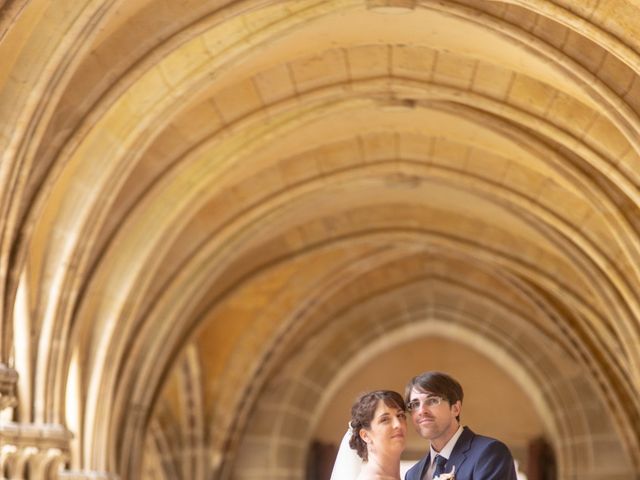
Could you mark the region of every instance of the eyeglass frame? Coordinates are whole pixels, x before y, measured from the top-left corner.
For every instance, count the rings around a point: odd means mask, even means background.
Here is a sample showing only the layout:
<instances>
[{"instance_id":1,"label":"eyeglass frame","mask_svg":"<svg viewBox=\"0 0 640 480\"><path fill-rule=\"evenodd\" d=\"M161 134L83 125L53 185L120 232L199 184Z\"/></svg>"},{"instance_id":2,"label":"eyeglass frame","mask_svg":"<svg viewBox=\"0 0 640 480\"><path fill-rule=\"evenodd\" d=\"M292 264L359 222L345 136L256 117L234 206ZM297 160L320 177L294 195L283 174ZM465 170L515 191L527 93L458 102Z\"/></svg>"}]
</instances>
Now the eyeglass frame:
<instances>
[{"instance_id":1,"label":"eyeglass frame","mask_svg":"<svg viewBox=\"0 0 640 480\"><path fill-rule=\"evenodd\" d=\"M406 407L409 412L413 412L421 410L425 406L428 408L433 408L439 406L442 402L448 400L438 395L428 395L424 401L420 401L419 399L414 399L406 403Z\"/></svg>"}]
</instances>

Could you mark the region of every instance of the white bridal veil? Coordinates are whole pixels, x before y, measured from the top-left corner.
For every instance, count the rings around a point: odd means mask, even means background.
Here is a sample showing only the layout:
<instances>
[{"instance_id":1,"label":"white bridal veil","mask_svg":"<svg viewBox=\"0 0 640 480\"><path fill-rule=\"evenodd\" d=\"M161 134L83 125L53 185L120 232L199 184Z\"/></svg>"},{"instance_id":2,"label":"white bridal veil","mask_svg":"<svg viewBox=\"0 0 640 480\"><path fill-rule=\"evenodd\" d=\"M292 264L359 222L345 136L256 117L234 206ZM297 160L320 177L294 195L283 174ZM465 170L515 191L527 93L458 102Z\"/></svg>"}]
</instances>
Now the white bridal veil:
<instances>
[{"instance_id":1,"label":"white bridal veil","mask_svg":"<svg viewBox=\"0 0 640 480\"><path fill-rule=\"evenodd\" d=\"M343 437L338 452L334 465L331 477L331 480L355 480L359 473L362 466L362 461L355 451L349 445L349 441L351 434L351 429L349 428Z\"/></svg>"}]
</instances>

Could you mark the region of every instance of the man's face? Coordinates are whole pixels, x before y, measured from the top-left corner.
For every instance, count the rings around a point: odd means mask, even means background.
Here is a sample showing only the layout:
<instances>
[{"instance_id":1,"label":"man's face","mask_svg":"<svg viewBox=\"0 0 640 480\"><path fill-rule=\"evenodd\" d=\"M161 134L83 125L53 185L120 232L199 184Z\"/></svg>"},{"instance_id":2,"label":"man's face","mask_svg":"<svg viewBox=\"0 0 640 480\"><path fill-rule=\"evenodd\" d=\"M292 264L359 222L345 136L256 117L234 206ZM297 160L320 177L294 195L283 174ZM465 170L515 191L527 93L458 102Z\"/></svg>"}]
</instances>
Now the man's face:
<instances>
[{"instance_id":1,"label":"man's face","mask_svg":"<svg viewBox=\"0 0 640 480\"><path fill-rule=\"evenodd\" d=\"M436 450L440 450L453 435L458 428L459 424L455 417L460 414L461 404L459 401L452 405L445 399L436 395L419 391L413 388L410 395L411 416L417 432L424 438L430 440Z\"/></svg>"}]
</instances>

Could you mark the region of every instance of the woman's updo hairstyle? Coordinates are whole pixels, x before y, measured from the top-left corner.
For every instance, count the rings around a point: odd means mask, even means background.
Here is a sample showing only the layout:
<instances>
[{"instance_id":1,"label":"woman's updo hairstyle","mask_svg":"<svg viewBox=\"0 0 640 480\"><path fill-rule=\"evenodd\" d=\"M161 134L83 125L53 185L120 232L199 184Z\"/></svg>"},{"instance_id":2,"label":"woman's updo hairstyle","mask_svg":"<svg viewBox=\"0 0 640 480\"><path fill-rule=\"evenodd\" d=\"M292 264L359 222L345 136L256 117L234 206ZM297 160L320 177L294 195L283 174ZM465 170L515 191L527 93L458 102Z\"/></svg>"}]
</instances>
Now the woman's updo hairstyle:
<instances>
[{"instance_id":1,"label":"woman's updo hairstyle","mask_svg":"<svg viewBox=\"0 0 640 480\"><path fill-rule=\"evenodd\" d=\"M373 418L379 401L383 401L389 408L396 408L405 411L405 404L401 395L395 391L385 390L379 390L362 394L353 405L351 411L351 419L350 423L351 431L351 437L349 443L350 447L355 450L360 458L366 462L368 459L367 443L359 436L360 429L370 429Z\"/></svg>"}]
</instances>

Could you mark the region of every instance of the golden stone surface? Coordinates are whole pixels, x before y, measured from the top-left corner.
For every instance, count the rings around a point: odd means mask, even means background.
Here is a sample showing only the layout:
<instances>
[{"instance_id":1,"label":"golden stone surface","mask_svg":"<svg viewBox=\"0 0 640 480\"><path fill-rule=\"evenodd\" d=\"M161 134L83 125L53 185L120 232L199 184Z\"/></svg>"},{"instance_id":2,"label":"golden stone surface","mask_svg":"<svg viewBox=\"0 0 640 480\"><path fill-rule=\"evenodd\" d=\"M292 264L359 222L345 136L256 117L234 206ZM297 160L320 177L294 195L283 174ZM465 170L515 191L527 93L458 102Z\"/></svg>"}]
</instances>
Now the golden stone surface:
<instances>
[{"instance_id":1,"label":"golden stone surface","mask_svg":"<svg viewBox=\"0 0 640 480\"><path fill-rule=\"evenodd\" d=\"M640 68L640 8L635 1L469 0L126 0L11 0L0 3L0 367L0 384L0 471L16 478L55 479L303 479L311 442L337 443L343 432L349 401L362 388L401 387L407 378L432 366L463 372L469 386L468 423L503 439L522 456L535 436L544 436L555 451L559 479L631 479L640 476ZM504 394L500 399L483 398L481 378ZM409 452L419 454L425 443L410 437Z\"/></svg>"}]
</instances>

